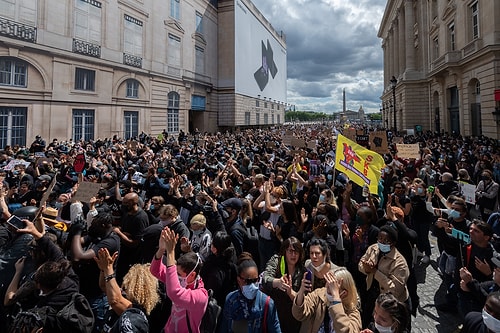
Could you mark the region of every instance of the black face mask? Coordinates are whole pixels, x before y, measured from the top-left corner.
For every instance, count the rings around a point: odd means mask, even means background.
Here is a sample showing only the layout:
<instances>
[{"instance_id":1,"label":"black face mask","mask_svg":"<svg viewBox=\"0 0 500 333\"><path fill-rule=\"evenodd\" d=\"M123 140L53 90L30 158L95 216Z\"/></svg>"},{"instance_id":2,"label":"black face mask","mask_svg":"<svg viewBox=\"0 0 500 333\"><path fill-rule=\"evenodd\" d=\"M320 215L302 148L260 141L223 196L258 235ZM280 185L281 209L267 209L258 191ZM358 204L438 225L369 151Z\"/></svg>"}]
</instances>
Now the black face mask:
<instances>
[{"instance_id":1,"label":"black face mask","mask_svg":"<svg viewBox=\"0 0 500 333\"><path fill-rule=\"evenodd\" d=\"M490 181L490 177L486 176L482 176L481 178L482 180L487 182Z\"/></svg>"}]
</instances>

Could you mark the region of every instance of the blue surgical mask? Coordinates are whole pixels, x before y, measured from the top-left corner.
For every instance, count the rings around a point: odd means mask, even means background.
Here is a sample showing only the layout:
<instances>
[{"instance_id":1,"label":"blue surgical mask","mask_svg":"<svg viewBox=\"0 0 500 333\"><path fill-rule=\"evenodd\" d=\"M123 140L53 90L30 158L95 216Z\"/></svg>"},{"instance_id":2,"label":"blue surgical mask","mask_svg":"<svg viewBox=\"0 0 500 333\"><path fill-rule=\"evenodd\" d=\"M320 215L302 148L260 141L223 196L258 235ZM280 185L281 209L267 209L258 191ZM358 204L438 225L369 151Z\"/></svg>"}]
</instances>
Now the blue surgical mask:
<instances>
[{"instance_id":1,"label":"blue surgical mask","mask_svg":"<svg viewBox=\"0 0 500 333\"><path fill-rule=\"evenodd\" d=\"M149 208L150 211L154 211L155 209L155 208L154 204L151 204Z\"/></svg>"},{"instance_id":2,"label":"blue surgical mask","mask_svg":"<svg viewBox=\"0 0 500 333\"><path fill-rule=\"evenodd\" d=\"M490 314L483 309L482 311L482 315L483 321L486 327L493 332L500 332L500 320L495 318Z\"/></svg>"},{"instance_id":3,"label":"blue surgical mask","mask_svg":"<svg viewBox=\"0 0 500 333\"><path fill-rule=\"evenodd\" d=\"M451 210L449 214L449 217L455 219L456 219L460 217L460 212L459 212L456 210Z\"/></svg>"},{"instance_id":4,"label":"blue surgical mask","mask_svg":"<svg viewBox=\"0 0 500 333\"><path fill-rule=\"evenodd\" d=\"M380 251L380 252L385 253L386 253L390 252L391 248L390 244L385 244L378 242L377 243L378 247Z\"/></svg>"},{"instance_id":5,"label":"blue surgical mask","mask_svg":"<svg viewBox=\"0 0 500 333\"><path fill-rule=\"evenodd\" d=\"M61 202L56 202L55 205L56 210L57 209L61 209L63 207L63 203Z\"/></svg>"},{"instance_id":6,"label":"blue surgical mask","mask_svg":"<svg viewBox=\"0 0 500 333\"><path fill-rule=\"evenodd\" d=\"M328 180L332 180L333 179L333 175L329 174L328 173L327 178Z\"/></svg>"},{"instance_id":7,"label":"blue surgical mask","mask_svg":"<svg viewBox=\"0 0 500 333\"><path fill-rule=\"evenodd\" d=\"M322 202L326 201L325 200L325 196L321 194L319 197L319 201Z\"/></svg>"},{"instance_id":8,"label":"blue surgical mask","mask_svg":"<svg viewBox=\"0 0 500 333\"><path fill-rule=\"evenodd\" d=\"M244 285L242 287L242 293L246 299L247 298L248 300L252 300L256 298L257 293L259 289L258 283L250 283L252 284Z\"/></svg>"},{"instance_id":9,"label":"blue surgical mask","mask_svg":"<svg viewBox=\"0 0 500 333\"><path fill-rule=\"evenodd\" d=\"M417 188L417 193L420 195L424 193L423 188Z\"/></svg>"}]
</instances>

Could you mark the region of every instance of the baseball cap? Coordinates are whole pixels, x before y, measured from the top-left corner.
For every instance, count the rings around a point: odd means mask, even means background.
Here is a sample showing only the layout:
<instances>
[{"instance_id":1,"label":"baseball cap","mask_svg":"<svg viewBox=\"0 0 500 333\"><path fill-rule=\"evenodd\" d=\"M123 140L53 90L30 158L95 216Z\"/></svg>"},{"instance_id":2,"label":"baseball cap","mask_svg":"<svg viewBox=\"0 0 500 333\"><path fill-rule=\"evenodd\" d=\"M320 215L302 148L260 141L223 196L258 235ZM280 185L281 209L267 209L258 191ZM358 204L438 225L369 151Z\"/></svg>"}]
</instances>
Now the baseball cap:
<instances>
[{"instance_id":1,"label":"baseball cap","mask_svg":"<svg viewBox=\"0 0 500 333\"><path fill-rule=\"evenodd\" d=\"M240 199L236 198L230 198L226 200L221 204L224 208L228 207L234 209L240 210L242 207L242 203Z\"/></svg>"}]
</instances>

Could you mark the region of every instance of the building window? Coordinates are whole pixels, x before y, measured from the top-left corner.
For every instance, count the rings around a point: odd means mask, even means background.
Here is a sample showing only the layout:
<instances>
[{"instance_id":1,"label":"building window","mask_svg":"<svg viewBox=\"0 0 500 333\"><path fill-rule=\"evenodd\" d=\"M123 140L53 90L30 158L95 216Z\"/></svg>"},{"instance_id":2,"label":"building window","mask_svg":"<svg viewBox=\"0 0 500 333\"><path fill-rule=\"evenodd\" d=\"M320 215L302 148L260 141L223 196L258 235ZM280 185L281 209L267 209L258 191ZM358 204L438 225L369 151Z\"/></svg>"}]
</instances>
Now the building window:
<instances>
[{"instance_id":1,"label":"building window","mask_svg":"<svg viewBox=\"0 0 500 333\"><path fill-rule=\"evenodd\" d=\"M205 65L204 67L205 60L204 49L200 47L196 46L195 47L195 73L200 74L204 74L205 70L204 71Z\"/></svg>"},{"instance_id":2,"label":"building window","mask_svg":"<svg viewBox=\"0 0 500 333\"><path fill-rule=\"evenodd\" d=\"M72 126L73 134L72 138L74 142L78 141L82 139L85 141L94 140L94 110L73 109L73 128Z\"/></svg>"},{"instance_id":3,"label":"building window","mask_svg":"<svg viewBox=\"0 0 500 333\"><path fill-rule=\"evenodd\" d=\"M101 8L102 6L100 2L93 0L75 0L75 23L74 30L75 38L100 45L101 39Z\"/></svg>"},{"instance_id":4,"label":"building window","mask_svg":"<svg viewBox=\"0 0 500 333\"><path fill-rule=\"evenodd\" d=\"M250 112L245 112L245 116L244 120L245 119L244 121L246 126L250 125Z\"/></svg>"},{"instance_id":5,"label":"building window","mask_svg":"<svg viewBox=\"0 0 500 333\"><path fill-rule=\"evenodd\" d=\"M480 96L481 92L480 87L480 83L478 80L475 85L475 94L478 96Z\"/></svg>"},{"instance_id":6,"label":"building window","mask_svg":"<svg viewBox=\"0 0 500 333\"><path fill-rule=\"evenodd\" d=\"M438 58L439 54L439 42L438 38L435 38L433 41L432 58L434 60Z\"/></svg>"},{"instance_id":7,"label":"building window","mask_svg":"<svg viewBox=\"0 0 500 333\"><path fill-rule=\"evenodd\" d=\"M268 106L267 102L264 102L264 108L267 109L268 107Z\"/></svg>"},{"instance_id":8,"label":"building window","mask_svg":"<svg viewBox=\"0 0 500 333\"><path fill-rule=\"evenodd\" d=\"M274 124L274 114L272 114L271 117L271 124Z\"/></svg>"},{"instance_id":9,"label":"building window","mask_svg":"<svg viewBox=\"0 0 500 333\"><path fill-rule=\"evenodd\" d=\"M4 147L7 145L15 146L13 145L26 146L26 139L27 117L27 108L19 107L0 107L0 146Z\"/></svg>"},{"instance_id":10,"label":"building window","mask_svg":"<svg viewBox=\"0 0 500 333\"><path fill-rule=\"evenodd\" d=\"M167 61L168 64L172 66L180 68L181 66L181 39L178 37L171 34L169 34L168 37Z\"/></svg>"},{"instance_id":11,"label":"building window","mask_svg":"<svg viewBox=\"0 0 500 333\"><path fill-rule=\"evenodd\" d=\"M126 82L126 97L129 98L138 98L139 82L136 80L132 79L128 79Z\"/></svg>"},{"instance_id":12,"label":"building window","mask_svg":"<svg viewBox=\"0 0 500 333\"><path fill-rule=\"evenodd\" d=\"M202 34L203 34L203 14L196 12L195 24L196 28L196 32Z\"/></svg>"},{"instance_id":13,"label":"building window","mask_svg":"<svg viewBox=\"0 0 500 333\"><path fill-rule=\"evenodd\" d=\"M124 52L131 55L142 57L142 39L143 35L142 28L143 30L143 25L142 21L136 19L130 16L125 14L124 17Z\"/></svg>"},{"instance_id":14,"label":"building window","mask_svg":"<svg viewBox=\"0 0 500 333\"><path fill-rule=\"evenodd\" d=\"M125 111L124 114L124 137L126 140L137 137L139 133L138 132L138 112L136 111Z\"/></svg>"},{"instance_id":15,"label":"building window","mask_svg":"<svg viewBox=\"0 0 500 333\"><path fill-rule=\"evenodd\" d=\"M268 123L268 115L266 112L264 115L264 124L267 125Z\"/></svg>"},{"instance_id":16,"label":"building window","mask_svg":"<svg viewBox=\"0 0 500 333\"><path fill-rule=\"evenodd\" d=\"M168 95L167 121L167 129L168 133L178 133L179 131L179 112L180 98L178 93L174 92L170 92Z\"/></svg>"},{"instance_id":17,"label":"building window","mask_svg":"<svg viewBox=\"0 0 500 333\"><path fill-rule=\"evenodd\" d=\"M472 4L470 8L471 8L472 30L472 39L477 39L479 36L479 14L478 3L476 0L476 2Z\"/></svg>"},{"instance_id":18,"label":"building window","mask_svg":"<svg viewBox=\"0 0 500 333\"><path fill-rule=\"evenodd\" d=\"M95 71L93 70L84 69L80 68L76 68L75 71L75 90L95 91Z\"/></svg>"},{"instance_id":19,"label":"building window","mask_svg":"<svg viewBox=\"0 0 500 333\"><path fill-rule=\"evenodd\" d=\"M171 7L170 10L170 16L175 19L178 20L180 20L180 0L170 0Z\"/></svg>"},{"instance_id":20,"label":"building window","mask_svg":"<svg viewBox=\"0 0 500 333\"><path fill-rule=\"evenodd\" d=\"M450 47L450 51L455 51L455 27L454 23L451 23L449 26L449 33Z\"/></svg>"},{"instance_id":21,"label":"building window","mask_svg":"<svg viewBox=\"0 0 500 333\"><path fill-rule=\"evenodd\" d=\"M0 58L0 85L6 85L20 87L27 87L27 65L25 62L14 59L6 58Z\"/></svg>"},{"instance_id":22,"label":"building window","mask_svg":"<svg viewBox=\"0 0 500 333\"><path fill-rule=\"evenodd\" d=\"M277 104L277 110L280 110L280 106L281 105Z\"/></svg>"},{"instance_id":23,"label":"building window","mask_svg":"<svg viewBox=\"0 0 500 333\"><path fill-rule=\"evenodd\" d=\"M277 118L277 123L280 124L281 123L280 119L280 115L278 113Z\"/></svg>"},{"instance_id":24,"label":"building window","mask_svg":"<svg viewBox=\"0 0 500 333\"><path fill-rule=\"evenodd\" d=\"M256 102L256 107L260 107L260 103L259 100L254 101Z\"/></svg>"},{"instance_id":25,"label":"building window","mask_svg":"<svg viewBox=\"0 0 500 333\"><path fill-rule=\"evenodd\" d=\"M260 114L258 113L256 113L256 125L260 125Z\"/></svg>"}]
</instances>

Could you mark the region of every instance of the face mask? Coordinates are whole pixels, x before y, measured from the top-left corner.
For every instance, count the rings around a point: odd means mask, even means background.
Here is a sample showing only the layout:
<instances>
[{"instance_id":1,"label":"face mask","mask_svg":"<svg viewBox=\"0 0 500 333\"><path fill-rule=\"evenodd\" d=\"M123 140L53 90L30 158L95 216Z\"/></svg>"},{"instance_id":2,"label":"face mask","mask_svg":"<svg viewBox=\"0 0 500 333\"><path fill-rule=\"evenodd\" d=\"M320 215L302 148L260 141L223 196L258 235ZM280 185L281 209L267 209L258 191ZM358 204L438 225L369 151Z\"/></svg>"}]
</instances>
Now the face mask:
<instances>
[{"instance_id":1,"label":"face mask","mask_svg":"<svg viewBox=\"0 0 500 333\"><path fill-rule=\"evenodd\" d=\"M483 176L480 178L484 181L488 181L491 179L487 176Z\"/></svg>"},{"instance_id":2,"label":"face mask","mask_svg":"<svg viewBox=\"0 0 500 333\"><path fill-rule=\"evenodd\" d=\"M193 231L193 235L196 236L198 236L202 234L203 233L203 229L199 230L197 230Z\"/></svg>"},{"instance_id":3,"label":"face mask","mask_svg":"<svg viewBox=\"0 0 500 333\"><path fill-rule=\"evenodd\" d=\"M155 208L154 204L151 204L149 208L150 211L154 211L155 209Z\"/></svg>"},{"instance_id":4,"label":"face mask","mask_svg":"<svg viewBox=\"0 0 500 333\"><path fill-rule=\"evenodd\" d=\"M483 321L486 327L493 332L500 332L500 320L495 318L490 314L483 309L482 314Z\"/></svg>"},{"instance_id":5,"label":"face mask","mask_svg":"<svg viewBox=\"0 0 500 333\"><path fill-rule=\"evenodd\" d=\"M387 173L391 172L390 171L390 169L388 168L384 168L384 172Z\"/></svg>"},{"instance_id":6,"label":"face mask","mask_svg":"<svg viewBox=\"0 0 500 333\"><path fill-rule=\"evenodd\" d=\"M318 266L316 266L312 265L313 268L318 272L320 272L325 265L326 264L326 260L324 261L323 262L323 263Z\"/></svg>"},{"instance_id":7,"label":"face mask","mask_svg":"<svg viewBox=\"0 0 500 333\"><path fill-rule=\"evenodd\" d=\"M162 226L166 226L169 225L171 221L169 220L171 219L162 220L161 218L159 222Z\"/></svg>"},{"instance_id":8,"label":"face mask","mask_svg":"<svg viewBox=\"0 0 500 333\"><path fill-rule=\"evenodd\" d=\"M355 220L356 224L360 226L365 224L365 222L361 216L357 215L356 216Z\"/></svg>"},{"instance_id":9,"label":"face mask","mask_svg":"<svg viewBox=\"0 0 500 333\"><path fill-rule=\"evenodd\" d=\"M320 195L319 197L319 201L321 202L325 201L325 196L324 195Z\"/></svg>"},{"instance_id":10,"label":"face mask","mask_svg":"<svg viewBox=\"0 0 500 333\"><path fill-rule=\"evenodd\" d=\"M420 195L424 193L423 189L421 188L417 188L417 193Z\"/></svg>"},{"instance_id":11,"label":"face mask","mask_svg":"<svg viewBox=\"0 0 500 333\"><path fill-rule=\"evenodd\" d=\"M328 173L327 178L328 180L332 180L333 178L333 176L329 174Z\"/></svg>"},{"instance_id":12,"label":"face mask","mask_svg":"<svg viewBox=\"0 0 500 333\"><path fill-rule=\"evenodd\" d=\"M13 171L13 175L18 175L19 173L19 171L15 170L17 171Z\"/></svg>"},{"instance_id":13,"label":"face mask","mask_svg":"<svg viewBox=\"0 0 500 333\"><path fill-rule=\"evenodd\" d=\"M392 326L387 327L383 326L380 325L375 322L375 327L378 331L380 333L392 333L393 331Z\"/></svg>"},{"instance_id":14,"label":"face mask","mask_svg":"<svg viewBox=\"0 0 500 333\"><path fill-rule=\"evenodd\" d=\"M381 251L379 252L386 253L390 252L391 248L390 244L382 244L384 243L377 242L379 250Z\"/></svg>"},{"instance_id":15,"label":"face mask","mask_svg":"<svg viewBox=\"0 0 500 333\"><path fill-rule=\"evenodd\" d=\"M61 209L63 207L63 203L61 202L56 202L55 205L56 210L57 209Z\"/></svg>"},{"instance_id":16,"label":"face mask","mask_svg":"<svg viewBox=\"0 0 500 333\"><path fill-rule=\"evenodd\" d=\"M257 293L259 289L258 283L250 283L252 284L242 286L242 292L243 296L249 300L252 300L256 298Z\"/></svg>"},{"instance_id":17,"label":"face mask","mask_svg":"<svg viewBox=\"0 0 500 333\"><path fill-rule=\"evenodd\" d=\"M444 166L444 163L439 163L440 168L441 167Z\"/></svg>"},{"instance_id":18,"label":"face mask","mask_svg":"<svg viewBox=\"0 0 500 333\"><path fill-rule=\"evenodd\" d=\"M459 212L455 210L451 210L449 214L449 217L455 219L459 218L460 216L460 212Z\"/></svg>"},{"instance_id":19,"label":"face mask","mask_svg":"<svg viewBox=\"0 0 500 333\"><path fill-rule=\"evenodd\" d=\"M187 279L190 274L195 271L200 261L199 257L198 256L198 260L195 266L192 271L188 273L185 277L182 277L178 275L179 282L181 287L184 288L186 288L188 286ZM193 284L196 280L196 278L194 282L193 280Z\"/></svg>"}]
</instances>

